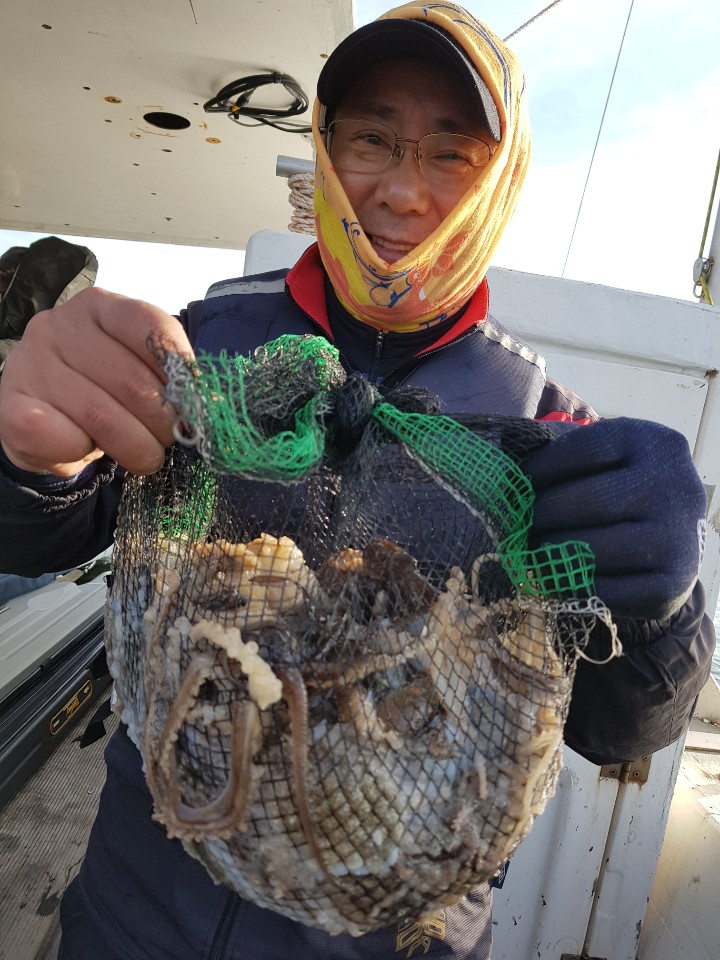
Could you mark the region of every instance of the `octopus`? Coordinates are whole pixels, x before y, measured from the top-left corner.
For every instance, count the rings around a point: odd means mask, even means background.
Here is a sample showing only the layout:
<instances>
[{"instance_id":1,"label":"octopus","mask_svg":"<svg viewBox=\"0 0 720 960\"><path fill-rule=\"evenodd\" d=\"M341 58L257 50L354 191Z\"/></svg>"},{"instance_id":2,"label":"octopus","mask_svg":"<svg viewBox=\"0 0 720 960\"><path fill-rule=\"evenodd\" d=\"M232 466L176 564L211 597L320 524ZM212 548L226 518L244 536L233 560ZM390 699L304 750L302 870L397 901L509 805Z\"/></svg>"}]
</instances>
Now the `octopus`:
<instances>
[{"instance_id":1,"label":"octopus","mask_svg":"<svg viewBox=\"0 0 720 960\"><path fill-rule=\"evenodd\" d=\"M160 539L149 562L120 562L106 605L106 642L122 717L141 753L157 819L219 881L255 903L330 932L358 935L404 918L426 915L455 901L500 869L553 793L560 768L562 731L570 694L571 670L557 639L558 613L551 605L521 596L483 603L462 569L454 566L437 585L421 574L413 556L384 538L336 552L312 571L294 540L264 533L247 543Z\"/></svg>"}]
</instances>

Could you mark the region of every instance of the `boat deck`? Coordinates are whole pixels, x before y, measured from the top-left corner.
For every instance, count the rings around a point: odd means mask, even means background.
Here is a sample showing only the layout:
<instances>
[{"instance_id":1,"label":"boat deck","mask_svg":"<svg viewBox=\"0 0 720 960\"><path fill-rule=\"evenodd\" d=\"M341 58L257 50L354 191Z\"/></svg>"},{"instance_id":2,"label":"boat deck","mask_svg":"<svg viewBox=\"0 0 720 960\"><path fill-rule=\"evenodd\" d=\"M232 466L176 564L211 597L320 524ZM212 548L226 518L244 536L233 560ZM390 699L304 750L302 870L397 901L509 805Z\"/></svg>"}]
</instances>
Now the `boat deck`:
<instances>
[{"instance_id":1,"label":"boat deck","mask_svg":"<svg viewBox=\"0 0 720 960\"><path fill-rule=\"evenodd\" d=\"M59 904L64 891L77 872L81 863L105 778L105 767L102 756L107 736L82 749L74 739L84 730L88 720L84 717L19 792L0 812L0 856L3 866L0 876L0 960L49 960L53 955L59 927ZM112 716L104 723L109 735L115 728L118 720Z\"/></svg>"},{"instance_id":2,"label":"boat deck","mask_svg":"<svg viewBox=\"0 0 720 960\"><path fill-rule=\"evenodd\" d=\"M675 787L665 836L639 944L637 960L695 960L707 957L717 957L720 940L720 914L717 909L717 865L720 860L720 724L696 716L687 735L680 772Z\"/></svg>"},{"instance_id":3,"label":"boat deck","mask_svg":"<svg viewBox=\"0 0 720 960\"><path fill-rule=\"evenodd\" d=\"M105 768L102 757L107 736L80 750L76 739L89 722L84 719L0 813L0 856L4 865L0 877L0 960L54 960L59 927L59 906L62 895L80 866L105 779ZM637 957L643 960L684 959L716 955L702 939L720 937L720 916L715 909L708 912L706 898L713 895L694 879L713 867L705 860L720 857L720 726L695 719L689 732L666 840ZM112 716L104 722L108 736L115 729L118 720ZM687 930L687 921L693 917L692 930ZM683 940L690 953L679 949Z\"/></svg>"}]
</instances>

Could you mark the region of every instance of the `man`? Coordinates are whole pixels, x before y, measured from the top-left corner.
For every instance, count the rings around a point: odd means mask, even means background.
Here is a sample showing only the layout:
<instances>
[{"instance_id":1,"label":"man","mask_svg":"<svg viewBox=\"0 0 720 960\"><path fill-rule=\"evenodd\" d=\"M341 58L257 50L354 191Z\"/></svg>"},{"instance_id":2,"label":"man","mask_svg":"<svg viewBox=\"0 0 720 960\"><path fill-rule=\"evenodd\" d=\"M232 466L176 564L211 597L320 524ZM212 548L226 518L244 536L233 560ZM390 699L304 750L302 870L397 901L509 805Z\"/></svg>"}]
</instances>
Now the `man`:
<instances>
[{"instance_id":1,"label":"man","mask_svg":"<svg viewBox=\"0 0 720 960\"><path fill-rule=\"evenodd\" d=\"M520 68L503 43L459 7L405 6L351 35L329 58L320 78L313 122L318 156L315 199L318 241L289 272L217 284L177 320L148 305L95 290L33 321L0 386L2 533L18 539L26 572L37 570L38 552L65 566L98 551L110 540L121 483L115 464L140 475L157 471L173 438L173 412L164 400L162 378L146 346L149 334L189 355L195 349L244 353L282 333L323 333L339 347L345 365L386 389L400 384L421 385L442 397L445 412L477 411L578 423L523 464L537 488L535 539L585 539L597 554L597 591L615 614L626 654L603 668L581 663L566 732L568 743L595 762L637 758L681 736L707 674L714 640L698 578L705 498L683 437L661 426L625 420L595 424L596 414L577 397L545 378L538 358L488 317L487 264L515 204L527 164L529 139ZM407 921L359 938L329 936L256 906L217 886L154 821L138 754L122 727L107 747L108 778L82 870L62 903L62 960L190 960L217 957L257 960L339 960L425 956L483 960L491 955L490 890L487 883L443 912L442 923ZM420 941L407 934L414 926L423 932Z\"/></svg>"}]
</instances>

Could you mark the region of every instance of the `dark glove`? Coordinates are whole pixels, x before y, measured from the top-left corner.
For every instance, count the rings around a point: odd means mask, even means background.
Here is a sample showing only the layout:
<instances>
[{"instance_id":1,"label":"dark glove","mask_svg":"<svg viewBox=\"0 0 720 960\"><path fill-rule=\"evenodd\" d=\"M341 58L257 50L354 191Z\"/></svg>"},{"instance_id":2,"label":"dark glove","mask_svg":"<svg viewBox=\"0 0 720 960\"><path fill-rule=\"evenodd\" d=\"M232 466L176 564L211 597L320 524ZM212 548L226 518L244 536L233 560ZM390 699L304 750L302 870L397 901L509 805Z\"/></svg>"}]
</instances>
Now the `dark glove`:
<instances>
[{"instance_id":1,"label":"dark glove","mask_svg":"<svg viewBox=\"0 0 720 960\"><path fill-rule=\"evenodd\" d=\"M676 613L689 596L697 579L704 544L706 499L703 484L693 464L685 436L659 423L626 418L620 418L558 431L558 438L530 454L520 465L533 483L536 495L530 546L574 540L587 542L596 556L595 588L598 595L615 615L629 618L664 620Z\"/></svg>"}]
</instances>

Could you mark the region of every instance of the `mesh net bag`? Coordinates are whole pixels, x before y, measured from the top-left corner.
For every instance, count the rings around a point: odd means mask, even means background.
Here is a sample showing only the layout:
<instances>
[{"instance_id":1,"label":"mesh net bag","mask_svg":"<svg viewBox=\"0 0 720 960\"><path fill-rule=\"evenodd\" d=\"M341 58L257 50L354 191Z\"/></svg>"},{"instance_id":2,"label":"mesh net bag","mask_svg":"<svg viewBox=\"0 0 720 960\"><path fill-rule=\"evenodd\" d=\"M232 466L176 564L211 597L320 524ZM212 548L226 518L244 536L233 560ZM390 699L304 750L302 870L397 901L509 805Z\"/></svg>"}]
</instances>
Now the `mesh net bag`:
<instances>
[{"instance_id":1,"label":"mesh net bag","mask_svg":"<svg viewBox=\"0 0 720 960\"><path fill-rule=\"evenodd\" d=\"M252 358L204 357L192 363L163 352L168 397L179 412L177 440L161 473L128 480L120 514L106 617L106 642L121 715L142 755L157 820L219 881L255 903L331 933L361 933L443 908L498 872L554 791L561 761L561 741L576 660L596 622L612 623L592 591L593 558L587 546L576 542L530 552L526 544L534 493L517 463L523 455L552 437L545 426L518 418L441 416L432 397L413 390L382 397L362 379L347 376L333 347L318 337L286 337L260 348Z\"/></svg>"}]
</instances>

